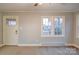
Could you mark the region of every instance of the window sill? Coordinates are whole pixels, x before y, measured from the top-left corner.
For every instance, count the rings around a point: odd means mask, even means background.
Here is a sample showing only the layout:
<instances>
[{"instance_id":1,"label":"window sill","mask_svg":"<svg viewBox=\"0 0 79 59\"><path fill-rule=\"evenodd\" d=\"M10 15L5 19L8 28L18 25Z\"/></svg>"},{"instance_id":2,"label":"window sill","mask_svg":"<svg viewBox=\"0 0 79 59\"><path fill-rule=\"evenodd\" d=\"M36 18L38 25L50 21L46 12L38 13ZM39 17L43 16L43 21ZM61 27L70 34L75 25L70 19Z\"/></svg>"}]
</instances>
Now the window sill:
<instances>
[{"instance_id":1,"label":"window sill","mask_svg":"<svg viewBox=\"0 0 79 59\"><path fill-rule=\"evenodd\" d=\"M41 37L64 37L64 35L41 35Z\"/></svg>"}]
</instances>

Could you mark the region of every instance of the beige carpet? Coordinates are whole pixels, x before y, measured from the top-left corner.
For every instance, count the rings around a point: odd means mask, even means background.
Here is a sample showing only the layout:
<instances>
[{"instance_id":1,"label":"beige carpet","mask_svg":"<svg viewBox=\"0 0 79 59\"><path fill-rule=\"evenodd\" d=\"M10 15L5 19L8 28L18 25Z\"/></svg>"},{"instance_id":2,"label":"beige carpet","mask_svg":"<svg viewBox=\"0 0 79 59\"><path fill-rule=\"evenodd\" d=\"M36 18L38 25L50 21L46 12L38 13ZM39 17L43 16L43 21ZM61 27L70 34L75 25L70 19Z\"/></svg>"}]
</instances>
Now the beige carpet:
<instances>
[{"instance_id":1,"label":"beige carpet","mask_svg":"<svg viewBox=\"0 0 79 59\"><path fill-rule=\"evenodd\" d=\"M78 55L79 53L79 49L77 49L74 47L55 47L49 46L43 47L45 46L41 47L35 46L37 47L33 46L35 47L24 47L10 46L5 46L1 48L0 49L0 55Z\"/></svg>"}]
</instances>

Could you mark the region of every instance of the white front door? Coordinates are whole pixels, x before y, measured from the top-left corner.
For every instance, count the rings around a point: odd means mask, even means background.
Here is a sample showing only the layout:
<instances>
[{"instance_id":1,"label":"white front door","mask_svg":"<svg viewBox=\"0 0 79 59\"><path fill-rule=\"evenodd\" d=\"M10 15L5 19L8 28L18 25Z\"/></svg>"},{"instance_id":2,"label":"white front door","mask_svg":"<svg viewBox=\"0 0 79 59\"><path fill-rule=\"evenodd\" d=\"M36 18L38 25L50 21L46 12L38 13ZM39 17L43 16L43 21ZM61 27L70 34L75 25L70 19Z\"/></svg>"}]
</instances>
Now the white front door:
<instances>
[{"instance_id":1,"label":"white front door","mask_svg":"<svg viewBox=\"0 0 79 59\"><path fill-rule=\"evenodd\" d=\"M3 16L3 38L4 44L9 45L17 45L18 43L19 35L18 24L19 26L18 20L18 16Z\"/></svg>"}]
</instances>

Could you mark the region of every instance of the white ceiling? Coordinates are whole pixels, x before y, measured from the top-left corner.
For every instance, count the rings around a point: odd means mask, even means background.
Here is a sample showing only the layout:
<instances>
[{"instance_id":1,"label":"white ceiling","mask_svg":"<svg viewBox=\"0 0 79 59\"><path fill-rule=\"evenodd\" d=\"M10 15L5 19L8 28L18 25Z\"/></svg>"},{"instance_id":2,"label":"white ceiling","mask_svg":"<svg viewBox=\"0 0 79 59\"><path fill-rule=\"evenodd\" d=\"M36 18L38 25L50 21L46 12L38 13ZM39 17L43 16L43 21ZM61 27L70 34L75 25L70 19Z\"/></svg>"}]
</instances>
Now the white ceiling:
<instances>
[{"instance_id":1,"label":"white ceiling","mask_svg":"<svg viewBox=\"0 0 79 59\"><path fill-rule=\"evenodd\" d=\"M44 3L41 5L36 7L32 5L34 5L34 3L0 3L0 12L22 12L20 11L25 12L31 12L29 11L37 12L35 11L40 12L74 12L79 11L79 3Z\"/></svg>"}]
</instances>

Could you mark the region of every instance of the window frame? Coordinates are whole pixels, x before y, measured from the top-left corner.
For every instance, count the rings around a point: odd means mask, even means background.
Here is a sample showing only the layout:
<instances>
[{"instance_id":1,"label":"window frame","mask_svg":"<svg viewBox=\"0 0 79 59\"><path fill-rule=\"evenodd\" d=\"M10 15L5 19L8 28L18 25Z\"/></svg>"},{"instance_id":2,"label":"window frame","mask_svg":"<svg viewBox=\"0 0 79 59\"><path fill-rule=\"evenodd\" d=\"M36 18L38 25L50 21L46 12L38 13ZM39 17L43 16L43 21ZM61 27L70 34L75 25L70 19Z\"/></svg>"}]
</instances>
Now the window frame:
<instances>
[{"instance_id":1,"label":"window frame","mask_svg":"<svg viewBox=\"0 0 79 59\"><path fill-rule=\"evenodd\" d=\"M55 35L54 32L54 21L55 17L58 17L56 16L41 16L41 37L64 37L65 35L65 16L61 16L63 19L63 30L62 28L63 32L62 30L62 35ZM43 35L43 28L42 30L43 24L43 19L44 17L48 17L50 19L52 26L51 24L52 28L51 26L52 30L51 28L51 34L49 35Z\"/></svg>"}]
</instances>

